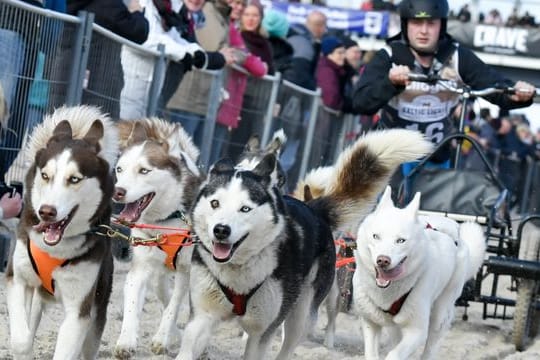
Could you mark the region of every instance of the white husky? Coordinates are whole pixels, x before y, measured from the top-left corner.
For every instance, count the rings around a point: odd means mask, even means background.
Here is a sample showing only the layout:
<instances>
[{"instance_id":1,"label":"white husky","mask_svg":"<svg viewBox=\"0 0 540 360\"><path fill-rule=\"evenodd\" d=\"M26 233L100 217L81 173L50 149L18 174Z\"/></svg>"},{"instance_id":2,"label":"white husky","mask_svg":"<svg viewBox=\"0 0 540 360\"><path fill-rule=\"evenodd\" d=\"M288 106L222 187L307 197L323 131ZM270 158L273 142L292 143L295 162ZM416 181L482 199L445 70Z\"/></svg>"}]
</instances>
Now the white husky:
<instances>
[{"instance_id":1,"label":"white husky","mask_svg":"<svg viewBox=\"0 0 540 360\"><path fill-rule=\"evenodd\" d=\"M160 233L181 233L174 228L188 228L181 218L192 204L202 179L196 164L199 151L182 127L157 118L118 122L121 153L115 168L116 178L113 200L125 206L118 216L121 220L132 223L143 223L163 227L172 227L172 230L154 229L132 229L132 235L148 240ZM115 348L115 356L119 358L129 358L135 353L140 318L145 298L146 290L152 275L157 275L156 288L158 297L165 307L159 328L152 340L152 352L159 354L165 352L170 342L171 334L176 325L177 314L181 303L188 291L189 275L193 246L184 246L179 241L178 244L165 244L153 247L137 246L133 248L133 258L124 287L124 312L121 332ZM174 274L174 287L171 295L169 280Z\"/></svg>"},{"instance_id":2,"label":"white husky","mask_svg":"<svg viewBox=\"0 0 540 360\"><path fill-rule=\"evenodd\" d=\"M418 216L420 193L417 193L409 205L403 209L395 208L391 198L391 190L388 186L375 210L367 217L358 229L356 259L357 266L353 281L355 306L362 318L366 359L378 359L379 341L382 327L393 327L400 330L401 337L396 347L391 350L385 359L408 359L419 348L425 345L422 358L429 359L436 353L438 343L450 326L454 313L454 302L459 296L465 282L474 275L482 263L485 253L485 238L481 227L474 223L459 224L447 218L436 216L422 217Z\"/></svg>"}]
</instances>

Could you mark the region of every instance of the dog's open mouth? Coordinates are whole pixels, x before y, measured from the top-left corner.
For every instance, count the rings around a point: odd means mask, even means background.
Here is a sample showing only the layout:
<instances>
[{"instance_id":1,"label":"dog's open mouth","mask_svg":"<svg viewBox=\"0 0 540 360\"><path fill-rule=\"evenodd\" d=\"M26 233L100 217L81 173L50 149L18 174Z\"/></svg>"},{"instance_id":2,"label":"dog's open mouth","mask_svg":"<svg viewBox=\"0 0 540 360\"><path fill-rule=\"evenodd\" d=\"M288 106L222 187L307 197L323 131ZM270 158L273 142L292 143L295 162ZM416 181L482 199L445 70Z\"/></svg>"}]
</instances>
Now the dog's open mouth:
<instances>
[{"instance_id":1,"label":"dog's open mouth","mask_svg":"<svg viewBox=\"0 0 540 360\"><path fill-rule=\"evenodd\" d=\"M220 262L226 262L230 260L236 250L239 246L247 237L250 233L246 233L240 240L233 244L227 242L223 242L213 241L213 247L212 254L215 261Z\"/></svg>"},{"instance_id":2,"label":"dog's open mouth","mask_svg":"<svg viewBox=\"0 0 540 360\"><path fill-rule=\"evenodd\" d=\"M54 246L58 244L61 240L63 236L65 230L68 225L73 218L79 206L75 206L67 216L61 220L56 222L49 222L41 220L38 224L33 227L36 232L43 233L43 240L46 244L50 246Z\"/></svg>"},{"instance_id":3,"label":"dog's open mouth","mask_svg":"<svg viewBox=\"0 0 540 360\"><path fill-rule=\"evenodd\" d=\"M134 222L138 221L142 213L148 206L154 197L156 193L152 192L143 196L137 200L130 203L126 203L119 215L119 218L125 221L130 222Z\"/></svg>"},{"instance_id":4,"label":"dog's open mouth","mask_svg":"<svg viewBox=\"0 0 540 360\"><path fill-rule=\"evenodd\" d=\"M404 272L405 267L404 263L407 258L408 257L404 257L394 268L388 270L381 268L383 267L375 266L376 276L376 282L377 286L381 288L385 288L389 286L391 282L398 279Z\"/></svg>"}]
</instances>

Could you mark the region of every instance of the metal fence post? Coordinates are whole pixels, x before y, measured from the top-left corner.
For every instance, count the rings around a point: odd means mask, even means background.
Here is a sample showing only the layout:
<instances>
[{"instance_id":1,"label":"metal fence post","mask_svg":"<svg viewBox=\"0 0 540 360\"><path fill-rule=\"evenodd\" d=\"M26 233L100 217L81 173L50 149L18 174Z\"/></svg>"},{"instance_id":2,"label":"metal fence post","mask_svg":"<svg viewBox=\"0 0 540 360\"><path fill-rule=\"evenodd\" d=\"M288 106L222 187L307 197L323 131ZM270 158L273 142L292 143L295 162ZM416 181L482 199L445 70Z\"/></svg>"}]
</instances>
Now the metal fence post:
<instances>
[{"instance_id":1,"label":"metal fence post","mask_svg":"<svg viewBox=\"0 0 540 360\"><path fill-rule=\"evenodd\" d=\"M270 94L269 103L265 117L264 127L261 142L265 146L269 142L271 134L273 122L275 106L277 99L278 92L279 86L281 79L281 73L278 72L274 74L275 79L273 80L271 93Z\"/></svg>"},{"instance_id":2,"label":"metal fence post","mask_svg":"<svg viewBox=\"0 0 540 360\"><path fill-rule=\"evenodd\" d=\"M306 139L302 160L300 167L299 178L300 179L304 178L305 174L306 174L308 165L313 141L317 118L320 100L321 94L322 93L321 88L317 88L315 96L313 98L310 111L310 116L307 130Z\"/></svg>"},{"instance_id":3,"label":"metal fence post","mask_svg":"<svg viewBox=\"0 0 540 360\"><path fill-rule=\"evenodd\" d=\"M154 116L157 114L159 97L160 96L166 72L167 67L167 63L165 55L165 47L163 44L159 44L157 48L159 56L156 60L153 72L152 82L149 91L148 97L147 112L147 116Z\"/></svg>"},{"instance_id":4,"label":"metal fence post","mask_svg":"<svg viewBox=\"0 0 540 360\"><path fill-rule=\"evenodd\" d=\"M208 105L207 112L203 129L203 137L201 147L201 154L200 158L201 164L208 169L214 135L214 132L218 109L220 104L220 97L224 74L223 70L211 72L213 77L212 82L208 96Z\"/></svg>"},{"instance_id":5,"label":"metal fence post","mask_svg":"<svg viewBox=\"0 0 540 360\"><path fill-rule=\"evenodd\" d=\"M80 11L77 16L82 20L77 31L73 59L73 64L70 75L69 83L66 96L66 105L71 106L80 104L82 96L84 80L86 75L86 71L92 36L93 23L95 14L84 11Z\"/></svg>"}]
</instances>

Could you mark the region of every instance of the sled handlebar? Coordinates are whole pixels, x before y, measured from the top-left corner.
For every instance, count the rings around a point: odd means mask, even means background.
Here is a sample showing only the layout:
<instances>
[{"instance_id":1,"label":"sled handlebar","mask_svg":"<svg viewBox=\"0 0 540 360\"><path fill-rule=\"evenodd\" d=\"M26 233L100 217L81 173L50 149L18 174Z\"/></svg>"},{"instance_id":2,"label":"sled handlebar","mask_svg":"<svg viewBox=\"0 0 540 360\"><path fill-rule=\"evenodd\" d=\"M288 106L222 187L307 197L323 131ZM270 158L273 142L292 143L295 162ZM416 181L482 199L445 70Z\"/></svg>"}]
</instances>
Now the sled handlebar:
<instances>
[{"instance_id":1,"label":"sled handlebar","mask_svg":"<svg viewBox=\"0 0 540 360\"><path fill-rule=\"evenodd\" d=\"M454 81L442 78L438 75L429 75L414 73L409 73L408 77L410 81L424 82L431 84L439 84L448 90L458 94L465 95L469 97L473 96L477 96L481 97L497 93L502 93L511 95L520 92L524 92L529 93L529 90L516 89L516 88L503 85L497 85L483 89L474 90L467 86L459 86ZM540 96L540 88L535 88L535 96Z\"/></svg>"}]
</instances>

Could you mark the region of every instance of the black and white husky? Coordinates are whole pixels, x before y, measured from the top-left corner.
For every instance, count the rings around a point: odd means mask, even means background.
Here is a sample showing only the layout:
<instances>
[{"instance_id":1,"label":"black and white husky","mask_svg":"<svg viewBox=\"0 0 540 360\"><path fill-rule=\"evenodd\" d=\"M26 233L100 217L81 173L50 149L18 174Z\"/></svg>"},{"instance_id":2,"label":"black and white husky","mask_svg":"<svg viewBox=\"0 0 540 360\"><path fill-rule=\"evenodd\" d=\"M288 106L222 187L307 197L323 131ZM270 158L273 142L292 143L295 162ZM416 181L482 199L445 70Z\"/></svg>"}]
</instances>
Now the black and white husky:
<instances>
[{"instance_id":1,"label":"black and white husky","mask_svg":"<svg viewBox=\"0 0 540 360\"><path fill-rule=\"evenodd\" d=\"M199 170L195 164L200 153L190 137L180 125L171 123L158 118L150 118L133 121L122 121L118 123L121 153L115 168L116 180L113 200L124 206L118 217L125 222L150 224L156 226L173 228L173 230L153 229L132 229L131 235L144 239L152 238L158 233L175 233L174 228L188 228L183 217L192 205L202 180ZM174 244L165 244L158 247L137 246L133 248L133 258L124 286L124 301L122 329L115 348L115 356L119 358L130 358L136 351L138 330L146 292L151 279L156 278L156 294L165 307L159 327L152 340L152 352L159 354L164 353L169 345L172 332L176 325L177 314L185 294L189 291L189 274L193 247ZM173 292L170 292L170 280L171 274L174 279Z\"/></svg>"},{"instance_id":2,"label":"black and white husky","mask_svg":"<svg viewBox=\"0 0 540 360\"><path fill-rule=\"evenodd\" d=\"M318 307L327 294L334 278L335 254L332 231L343 226L353 226L366 214L398 164L421 157L430 151L432 145L416 132L405 130L391 130L371 134L361 139L342 153L335 166L326 195L306 203L281 194L271 177L276 167L276 157L272 154L265 156L252 170L238 169L228 160L221 160L212 167L192 209L193 228L201 242L194 250L190 285L193 315L185 330L177 359L196 359L201 354L218 322L236 318L248 335L244 359L262 359L276 330L283 323L283 343L277 358L284 359L290 357L305 332L315 320Z\"/></svg>"},{"instance_id":3,"label":"black and white husky","mask_svg":"<svg viewBox=\"0 0 540 360\"><path fill-rule=\"evenodd\" d=\"M7 269L7 297L12 351L15 359L33 359L33 341L42 313L44 301L56 301L63 305L65 316L59 328L54 359L75 359L82 355L83 359L92 359L96 357L106 320L107 307L112 287L113 265L109 239L100 234L99 225L109 223L111 212L110 201L113 189L113 180L110 168L117 156L117 132L111 120L96 108L83 106L69 108L64 107L45 117L44 122L35 129L29 141L28 156L33 162L28 171L25 183L25 203L18 229L17 240Z\"/></svg>"}]
</instances>

